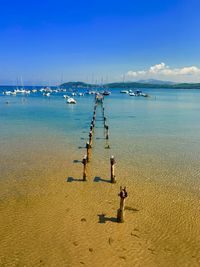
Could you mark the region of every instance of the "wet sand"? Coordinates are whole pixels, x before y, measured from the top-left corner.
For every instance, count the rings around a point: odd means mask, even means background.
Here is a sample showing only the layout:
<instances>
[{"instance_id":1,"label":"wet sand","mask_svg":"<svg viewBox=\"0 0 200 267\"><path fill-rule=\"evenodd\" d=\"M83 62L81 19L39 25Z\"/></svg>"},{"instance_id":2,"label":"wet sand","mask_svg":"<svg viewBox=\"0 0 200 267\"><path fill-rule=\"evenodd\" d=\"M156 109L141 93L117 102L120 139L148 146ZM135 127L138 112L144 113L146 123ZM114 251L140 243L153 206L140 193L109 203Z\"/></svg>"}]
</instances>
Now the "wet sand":
<instances>
[{"instance_id":1,"label":"wet sand","mask_svg":"<svg viewBox=\"0 0 200 267\"><path fill-rule=\"evenodd\" d=\"M109 184L110 172L109 159L110 151L101 152L98 140L92 156L93 159L89 166L89 177L88 182L82 182L82 165L79 161L86 150L72 147L65 148L62 143L53 144L43 143L33 146L13 146L9 152L2 148L1 158L0 201L0 266L135 266L200 266L200 214L199 195L186 190L181 190L176 187L163 184L154 179L152 172L138 169L133 165L126 168L126 162L117 162L116 167L117 184ZM119 199L118 194L120 185L126 185L129 193L126 203L125 223L121 224L116 222L116 216L119 205Z\"/></svg>"}]
</instances>

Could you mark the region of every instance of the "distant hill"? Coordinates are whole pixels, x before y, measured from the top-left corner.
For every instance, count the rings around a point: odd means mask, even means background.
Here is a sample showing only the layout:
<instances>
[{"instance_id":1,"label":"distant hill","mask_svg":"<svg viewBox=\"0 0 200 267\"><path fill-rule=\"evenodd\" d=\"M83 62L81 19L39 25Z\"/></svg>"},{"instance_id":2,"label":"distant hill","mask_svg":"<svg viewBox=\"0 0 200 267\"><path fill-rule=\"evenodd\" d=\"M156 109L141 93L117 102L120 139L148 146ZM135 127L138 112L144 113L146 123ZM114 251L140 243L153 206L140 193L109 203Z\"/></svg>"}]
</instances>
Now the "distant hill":
<instances>
[{"instance_id":1,"label":"distant hill","mask_svg":"<svg viewBox=\"0 0 200 267\"><path fill-rule=\"evenodd\" d=\"M89 84L82 82L78 81L76 82L69 82L61 84L62 87L84 87L84 88L88 86Z\"/></svg>"},{"instance_id":2,"label":"distant hill","mask_svg":"<svg viewBox=\"0 0 200 267\"><path fill-rule=\"evenodd\" d=\"M151 84L176 84L174 82L168 81L159 80L153 79L149 79L145 80L141 80L137 81L138 83Z\"/></svg>"},{"instance_id":3,"label":"distant hill","mask_svg":"<svg viewBox=\"0 0 200 267\"><path fill-rule=\"evenodd\" d=\"M121 82L105 84L104 87L109 88L126 88L130 89L145 88L160 88L179 89L200 89L200 83L174 83L170 84L162 83L148 83L143 82L139 81L141 82L124 82L126 83ZM64 83L60 86L67 88L91 88L100 87L100 85L90 84L82 82L66 82L68 83Z\"/></svg>"}]
</instances>

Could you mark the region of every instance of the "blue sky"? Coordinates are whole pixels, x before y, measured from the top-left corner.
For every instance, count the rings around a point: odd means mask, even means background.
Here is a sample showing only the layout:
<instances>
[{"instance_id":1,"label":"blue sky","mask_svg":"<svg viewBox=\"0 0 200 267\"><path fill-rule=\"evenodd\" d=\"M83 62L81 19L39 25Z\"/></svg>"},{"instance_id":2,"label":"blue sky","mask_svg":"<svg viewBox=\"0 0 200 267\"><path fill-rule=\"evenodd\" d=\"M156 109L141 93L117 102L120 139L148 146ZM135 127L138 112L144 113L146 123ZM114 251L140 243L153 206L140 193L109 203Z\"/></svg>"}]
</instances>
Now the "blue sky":
<instances>
[{"instance_id":1,"label":"blue sky","mask_svg":"<svg viewBox=\"0 0 200 267\"><path fill-rule=\"evenodd\" d=\"M81 80L91 82L99 81L103 78L104 82L121 81L124 74L126 80L136 80L153 78L165 80L182 81L200 81L200 1L196 0L133 0L115 1L111 0L91 1L63 1L59 0L55 1L16 1L0 0L0 84L16 84L17 77L22 76L25 84L55 84L64 81Z\"/></svg>"}]
</instances>

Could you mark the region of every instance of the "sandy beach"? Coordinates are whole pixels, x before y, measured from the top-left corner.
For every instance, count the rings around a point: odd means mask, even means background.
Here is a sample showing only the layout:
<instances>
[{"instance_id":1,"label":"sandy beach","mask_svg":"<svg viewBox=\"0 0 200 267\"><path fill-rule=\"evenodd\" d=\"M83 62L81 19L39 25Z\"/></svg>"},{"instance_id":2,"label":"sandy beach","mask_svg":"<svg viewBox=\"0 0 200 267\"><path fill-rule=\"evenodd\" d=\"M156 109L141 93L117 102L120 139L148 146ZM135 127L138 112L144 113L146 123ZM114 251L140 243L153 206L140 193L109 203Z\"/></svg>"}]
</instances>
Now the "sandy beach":
<instances>
[{"instance_id":1,"label":"sandy beach","mask_svg":"<svg viewBox=\"0 0 200 267\"><path fill-rule=\"evenodd\" d=\"M200 235L199 198L191 193L177 190L158 183L151 179L142 179L139 170L133 169L131 174L129 168L125 176L116 163L116 170L117 184L110 184L110 166L102 160L102 168L97 164L101 162L95 149L92 156L94 160L89 164L89 173L88 182L82 182L82 163L73 160L80 159L80 151L71 149L72 153L66 158L66 153L60 143L59 152L54 155L40 146L42 153L41 155L38 147L34 150L32 149L14 154L12 160L21 159L21 167L15 170L15 175L10 169L11 176L7 170L1 183L0 224L0 266L146 266L200 266L200 250L199 239ZM121 224L116 222L117 209L119 208L119 199L118 194L120 185L126 185L129 195L126 201L125 222ZM26 153L31 153L31 161L27 160ZM38 153L42 156L38 160ZM52 152L55 147L51 147Z\"/></svg>"}]
</instances>

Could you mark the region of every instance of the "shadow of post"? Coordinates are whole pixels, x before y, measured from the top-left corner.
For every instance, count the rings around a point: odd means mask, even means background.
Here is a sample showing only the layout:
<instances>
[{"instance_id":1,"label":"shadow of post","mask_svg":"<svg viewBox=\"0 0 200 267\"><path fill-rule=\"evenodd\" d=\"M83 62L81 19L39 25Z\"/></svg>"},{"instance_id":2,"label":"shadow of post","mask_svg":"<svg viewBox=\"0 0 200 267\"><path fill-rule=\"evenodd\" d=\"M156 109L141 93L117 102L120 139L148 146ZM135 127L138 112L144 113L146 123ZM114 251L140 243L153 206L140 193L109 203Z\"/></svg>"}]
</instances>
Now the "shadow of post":
<instances>
[{"instance_id":1,"label":"shadow of post","mask_svg":"<svg viewBox=\"0 0 200 267\"><path fill-rule=\"evenodd\" d=\"M93 181L96 182L102 182L111 183L111 181L104 179L100 177L98 177L96 176Z\"/></svg>"},{"instance_id":2,"label":"shadow of post","mask_svg":"<svg viewBox=\"0 0 200 267\"><path fill-rule=\"evenodd\" d=\"M73 163L82 163L82 161L80 160L73 160Z\"/></svg>"},{"instance_id":3,"label":"shadow of post","mask_svg":"<svg viewBox=\"0 0 200 267\"><path fill-rule=\"evenodd\" d=\"M83 179L75 178L71 177L67 177L69 178L66 178L66 182L83 182Z\"/></svg>"},{"instance_id":4,"label":"shadow of post","mask_svg":"<svg viewBox=\"0 0 200 267\"><path fill-rule=\"evenodd\" d=\"M106 217L105 214L98 214L99 218L99 223L101 223L102 224L108 222L106 221L115 222L117 223L118 222L117 218L113 217Z\"/></svg>"}]
</instances>

